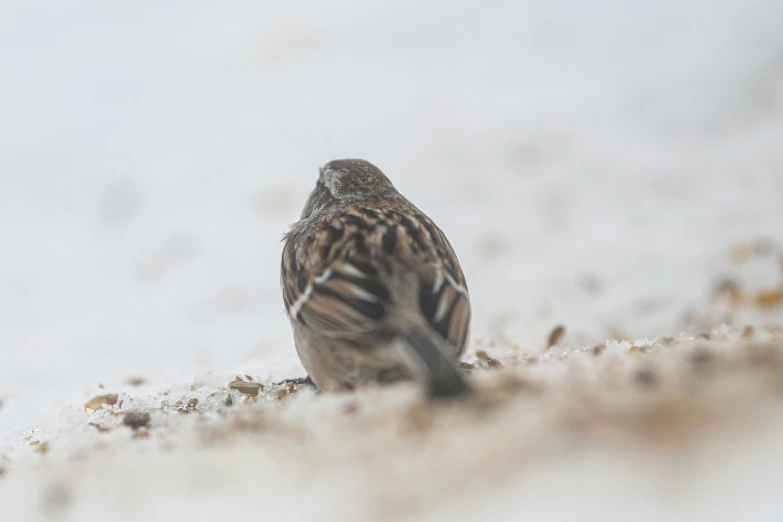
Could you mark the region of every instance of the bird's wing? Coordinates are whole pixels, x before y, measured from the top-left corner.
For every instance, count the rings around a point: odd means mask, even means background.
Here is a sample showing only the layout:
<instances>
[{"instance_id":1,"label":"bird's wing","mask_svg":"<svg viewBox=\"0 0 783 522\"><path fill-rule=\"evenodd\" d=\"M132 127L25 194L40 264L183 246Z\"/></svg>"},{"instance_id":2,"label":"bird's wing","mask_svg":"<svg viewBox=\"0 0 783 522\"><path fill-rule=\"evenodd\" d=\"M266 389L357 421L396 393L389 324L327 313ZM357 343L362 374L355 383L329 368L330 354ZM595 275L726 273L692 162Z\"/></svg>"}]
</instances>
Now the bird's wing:
<instances>
[{"instance_id":1,"label":"bird's wing","mask_svg":"<svg viewBox=\"0 0 783 522\"><path fill-rule=\"evenodd\" d=\"M341 215L302 234L288 235L284 249L281 270L281 281L287 312L291 318L325 335L359 340L367 336L381 337L391 302L389 290L380 276L381 267L374 262L367 246L368 236L372 236L372 229L361 230L349 215Z\"/></svg>"},{"instance_id":2,"label":"bird's wing","mask_svg":"<svg viewBox=\"0 0 783 522\"><path fill-rule=\"evenodd\" d=\"M339 214L306 231L288 234L284 248L281 270L281 280L286 308L290 317L327 335L355 338L385 335L387 314L392 304L390 292L381 273L389 268L385 260L393 258L418 273L420 278L419 303L423 315L433 328L460 352L465 344L470 316L470 304L464 276L452 247L441 230L424 213L356 208Z\"/></svg>"},{"instance_id":3,"label":"bird's wing","mask_svg":"<svg viewBox=\"0 0 783 522\"><path fill-rule=\"evenodd\" d=\"M419 294L419 302L422 313L432 327L456 348L458 354L462 352L466 344L471 313L470 300L465 277L453 248L443 232L426 216L418 214L415 221L422 225L428 239L424 242L431 244L434 250L434 258L422 279Z\"/></svg>"}]
</instances>

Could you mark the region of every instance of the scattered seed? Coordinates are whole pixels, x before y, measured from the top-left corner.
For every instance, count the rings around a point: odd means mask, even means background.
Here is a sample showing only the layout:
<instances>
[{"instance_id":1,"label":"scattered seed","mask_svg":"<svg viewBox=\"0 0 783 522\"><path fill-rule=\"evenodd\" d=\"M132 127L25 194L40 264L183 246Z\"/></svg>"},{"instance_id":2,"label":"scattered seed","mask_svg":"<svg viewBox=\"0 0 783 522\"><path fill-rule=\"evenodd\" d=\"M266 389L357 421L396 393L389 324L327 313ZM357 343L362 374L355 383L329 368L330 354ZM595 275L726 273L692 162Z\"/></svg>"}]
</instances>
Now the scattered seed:
<instances>
[{"instance_id":1,"label":"scattered seed","mask_svg":"<svg viewBox=\"0 0 783 522\"><path fill-rule=\"evenodd\" d=\"M546 349L549 349L558 344L562 339L566 332L566 327L561 324L554 326L548 337Z\"/></svg>"},{"instance_id":2,"label":"scattered seed","mask_svg":"<svg viewBox=\"0 0 783 522\"><path fill-rule=\"evenodd\" d=\"M744 328L741 335L743 338L749 339L753 338L755 334L755 330L752 326L748 325L744 327Z\"/></svg>"},{"instance_id":3,"label":"scattered seed","mask_svg":"<svg viewBox=\"0 0 783 522\"><path fill-rule=\"evenodd\" d=\"M110 429L112 428L107 427L95 422L91 422L87 425L94 427L101 433L107 433L113 430Z\"/></svg>"},{"instance_id":4,"label":"scattered seed","mask_svg":"<svg viewBox=\"0 0 783 522\"><path fill-rule=\"evenodd\" d=\"M126 380L127 384L134 387L138 387L146 383L146 379L145 378L136 376L138 377L131 377Z\"/></svg>"},{"instance_id":5,"label":"scattered seed","mask_svg":"<svg viewBox=\"0 0 783 522\"><path fill-rule=\"evenodd\" d=\"M476 351L476 355L477 359L485 361L489 359L489 355L488 354L485 350L481 349L477 350Z\"/></svg>"},{"instance_id":6,"label":"scattered seed","mask_svg":"<svg viewBox=\"0 0 783 522\"><path fill-rule=\"evenodd\" d=\"M282 388L276 391L276 398L278 399L282 399L288 395L288 393L286 389Z\"/></svg>"},{"instance_id":7,"label":"scattered seed","mask_svg":"<svg viewBox=\"0 0 783 522\"><path fill-rule=\"evenodd\" d=\"M262 389L262 385L260 383L252 382L246 382L240 379L229 383L228 388L236 390L243 394L257 396Z\"/></svg>"},{"instance_id":8,"label":"scattered seed","mask_svg":"<svg viewBox=\"0 0 783 522\"><path fill-rule=\"evenodd\" d=\"M144 428L140 428L135 430L132 436L132 440L143 439L147 439L151 436L148 430Z\"/></svg>"},{"instance_id":9,"label":"scattered seed","mask_svg":"<svg viewBox=\"0 0 783 522\"><path fill-rule=\"evenodd\" d=\"M151 418L149 412L131 411L124 416L123 424L127 426L134 430L147 426L150 422Z\"/></svg>"},{"instance_id":10,"label":"scattered seed","mask_svg":"<svg viewBox=\"0 0 783 522\"><path fill-rule=\"evenodd\" d=\"M597 356L601 354L605 351L606 347L605 343L601 343L594 345L590 350L592 354L592 355Z\"/></svg>"},{"instance_id":11,"label":"scattered seed","mask_svg":"<svg viewBox=\"0 0 783 522\"><path fill-rule=\"evenodd\" d=\"M755 297L756 304L759 308L768 309L775 308L783 305L783 287L767 289L758 292Z\"/></svg>"},{"instance_id":12,"label":"scattered seed","mask_svg":"<svg viewBox=\"0 0 783 522\"><path fill-rule=\"evenodd\" d=\"M182 401L178 401L175 405L177 410L181 413L190 413L194 411L199 402L197 398L192 398L187 401L187 403L183 403Z\"/></svg>"},{"instance_id":13,"label":"scattered seed","mask_svg":"<svg viewBox=\"0 0 783 522\"><path fill-rule=\"evenodd\" d=\"M460 362L460 369L464 370L465 371L471 371L476 369L476 365L472 363L464 362Z\"/></svg>"},{"instance_id":14,"label":"scattered seed","mask_svg":"<svg viewBox=\"0 0 783 522\"><path fill-rule=\"evenodd\" d=\"M490 368L501 368L504 366L503 363L498 360L490 357L485 360Z\"/></svg>"},{"instance_id":15,"label":"scattered seed","mask_svg":"<svg viewBox=\"0 0 783 522\"><path fill-rule=\"evenodd\" d=\"M85 409L90 409L96 411L101 409L102 405L106 405L111 406L117 404L119 398L118 394L114 393L110 394L101 395L94 397L87 402L84 406Z\"/></svg>"},{"instance_id":16,"label":"scattered seed","mask_svg":"<svg viewBox=\"0 0 783 522\"><path fill-rule=\"evenodd\" d=\"M34 447L35 451L36 451L41 454L45 454L49 452L50 448L49 443L47 442L41 442L37 441L36 440L37 444L32 444Z\"/></svg>"}]
</instances>

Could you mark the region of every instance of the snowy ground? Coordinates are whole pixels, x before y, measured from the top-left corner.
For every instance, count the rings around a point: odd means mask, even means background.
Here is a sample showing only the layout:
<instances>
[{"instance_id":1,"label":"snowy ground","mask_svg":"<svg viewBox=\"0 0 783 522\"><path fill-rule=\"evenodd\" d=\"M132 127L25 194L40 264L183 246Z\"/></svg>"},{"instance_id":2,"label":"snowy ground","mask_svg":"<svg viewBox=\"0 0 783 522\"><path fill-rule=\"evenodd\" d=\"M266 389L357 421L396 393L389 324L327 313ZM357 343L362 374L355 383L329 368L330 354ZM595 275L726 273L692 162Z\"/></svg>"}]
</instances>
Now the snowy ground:
<instances>
[{"instance_id":1,"label":"snowy ground","mask_svg":"<svg viewBox=\"0 0 783 522\"><path fill-rule=\"evenodd\" d=\"M672 468L650 469L645 452L615 447L612 439L558 438L540 462L494 472L470 446L494 447L492 436L465 428L439 452L437 429L425 445L389 446L391 475L451 476L432 501L416 501L410 488L379 485L378 467L360 465L387 431L369 427L374 412L359 415L355 450L329 445L341 439L341 398L298 396L272 411L306 434L315 431L307 418L322 415L331 436L301 445L301 459L285 458L300 445L246 440L204 452L187 423L171 427L182 447L165 454L155 417L150 442L131 440L124 429L100 434L80 407L95 394L117 392L145 407L160 407L161 394L206 397L239 373L267 381L300 374L277 284L281 234L295 218L321 164L338 157L369 158L448 232L468 276L475 312L471 352L540 354L553 324L569 326L563 344L572 350L611 338L625 339L705 332L725 319L736 327L781 325L781 308L755 306L756 292L780 285L778 262L783 233L783 4L765 0L628 2L297 2L138 2L126 5L9 0L0 7L0 467L0 520L54 519L63 509L75 520L120 520L120 512L172 520L206 511L213 514L287 513L289 521L320 513L338 520L351 506L339 489L369 481L364 508L369 520L384 513L371 500L408 502L405 514L460 515L466 519L528 511L544 521L560 515L556 492L573 498L573 512L622 515L607 504L610 492L632 509L681 506L683 516L728 503L730 489L774 520L767 489L747 486L766 477L747 467L781 457L765 443L777 427L744 434L747 456L734 446L708 468L726 481L691 478L692 504L644 496L645 484L671 483ZM111 440L106 461L86 458L84 488L95 488L95 498L62 489L81 469L70 459L97 436ZM378 401L377 416L416 404L409 391L390 392ZM712 294L716 279L739 278L741 299ZM430 453L451 462L465 453L477 460L417 468L413 461ZM731 432L724 424L709 451L720 453ZM747 386L748 404L774 388ZM329 451L348 460L306 465ZM550 402L533 404L534 415L550 415ZM48 442L49 452L41 457L32 442ZM132 376L147 380L140 388L125 383ZM54 489L42 487L41 474L53 479ZM476 418L491 431L503 425ZM375 391L355 400L372 404ZM76 499L64 509L58 497Z\"/></svg>"}]
</instances>

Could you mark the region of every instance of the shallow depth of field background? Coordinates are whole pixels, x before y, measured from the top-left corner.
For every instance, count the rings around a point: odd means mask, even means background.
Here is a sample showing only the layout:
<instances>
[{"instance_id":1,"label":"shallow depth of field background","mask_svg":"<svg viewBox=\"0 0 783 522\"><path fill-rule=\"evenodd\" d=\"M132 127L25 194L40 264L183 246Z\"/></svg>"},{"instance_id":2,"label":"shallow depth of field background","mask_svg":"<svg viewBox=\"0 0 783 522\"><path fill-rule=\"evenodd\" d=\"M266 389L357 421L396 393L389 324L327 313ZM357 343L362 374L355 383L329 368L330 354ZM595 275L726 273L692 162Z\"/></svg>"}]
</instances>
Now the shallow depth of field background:
<instances>
[{"instance_id":1,"label":"shallow depth of field background","mask_svg":"<svg viewBox=\"0 0 783 522\"><path fill-rule=\"evenodd\" d=\"M69 404L80 404L95 386L139 375L156 384L183 381L208 372L247 373L284 377L301 376L278 290L280 236L297 216L322 164L334 158L361 157L374 162L448 233L464 266L475 306L472 343L509 343L536 350L554 323L565 323L574 345L621 335L630 338L675 333L690 309L701 307L732 243L760 239L783 240L783 3L758 0L689 1L301 2L287 4L268 2L37 2L5 0L0 17L0 443L14 443L26 429Z\"/></svg>"}]
</instances>

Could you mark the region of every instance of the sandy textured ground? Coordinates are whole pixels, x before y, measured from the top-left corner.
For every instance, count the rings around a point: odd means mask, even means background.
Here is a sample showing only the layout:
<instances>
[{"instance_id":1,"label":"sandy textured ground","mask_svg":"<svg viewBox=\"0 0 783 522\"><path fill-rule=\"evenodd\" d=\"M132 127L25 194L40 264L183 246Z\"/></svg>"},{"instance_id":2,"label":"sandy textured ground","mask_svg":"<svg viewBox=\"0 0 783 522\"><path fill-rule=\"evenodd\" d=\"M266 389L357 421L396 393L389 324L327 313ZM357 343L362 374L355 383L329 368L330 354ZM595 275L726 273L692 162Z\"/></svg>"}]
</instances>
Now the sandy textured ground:
<instances>
[{"instance_id":1,"label":"sandy textured ground","mask_svg":"<svg viewBox=\"0 0 783 522\"><path fill-rule=\"evenodd\" d=\"M520 520L695 520L778 520L783 513L777 485L783 477L783 419L783 259L775 246L757 241L730 249L733 269L704 299L698 313L690 312L682 320L691 333L633 341L609 341L580 347L570 344L564 327L555 328L532 352L505 342L487 342L470 353L463 367L475 391L469 399L452 403L430 403L413 383L362 389L353 393L321 394L306 385L281 384L256 375L204 375L201 379L160 388L137 376L113 387L104 385L83 405L71 405L2 446L7 457L0 456L0 501L6 520L199 520L225 517L270 516L293 520ZM753 287L752 280L773 280L771 286ZM705 325L721 321L728 324L709 329ZM750 318L757 326L737 326Z\"/></svg>"},{"instance_id":2,"label":"sandy textured ground","mask_svg":"<svg viewBox=\"0 0 783 522\"><path fill-rule=\"evenodd\" d=\"M554 347L541 355L508 352L499 358L478 359L470 372L476 396L460 404L429 404L408 384L341 395L317 395L308 389L269 385L257 398L204 383L139 400L133 392L119 394L119 403L96 412L73 411L49 440L29 436L29 455L9 467L0 487L0 502L14 520L204 520L225 517L279 517L289 520L410 520L427 519L556 520L565 518L614 520L730 520L753 511L753 520L777 520L782 512L777 485L782 477L780 440L783 426L783 328L737 331L726 328L704 335L598 345L583 349ZM140 411L151 415L144 427L126 425Z\"/></svg>"}]
</instances>

